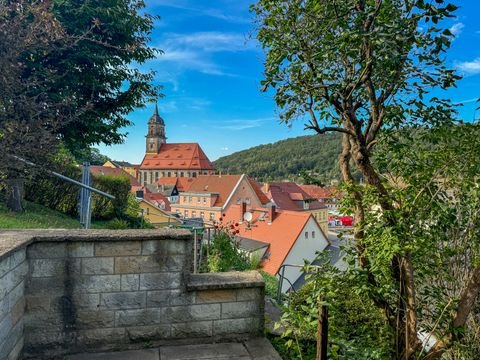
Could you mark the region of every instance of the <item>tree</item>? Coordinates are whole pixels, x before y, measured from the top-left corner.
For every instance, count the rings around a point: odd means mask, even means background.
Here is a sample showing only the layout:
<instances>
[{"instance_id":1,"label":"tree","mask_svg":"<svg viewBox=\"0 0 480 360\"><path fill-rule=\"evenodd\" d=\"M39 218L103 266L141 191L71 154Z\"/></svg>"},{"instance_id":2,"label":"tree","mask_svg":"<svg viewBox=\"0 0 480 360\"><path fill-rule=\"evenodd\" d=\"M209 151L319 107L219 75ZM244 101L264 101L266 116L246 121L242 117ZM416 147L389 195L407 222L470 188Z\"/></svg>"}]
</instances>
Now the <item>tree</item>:
<instances>
[{"instance_id":1,"label":"tree","mask_svg":"<svg viewBox=\"0 0 480 360\"><path fill-rule=\"evenodd\" d=\"M337 132L343 135L340 165L343 180L351 196L351 203L358 225L355 229L356 254L360 268L368 281L375 304L383 310L390 325L395 331L395 356L399 359L410 359L421 351L422 344L418 336L418 307L414 266L415 254L406 231L400 231L403 219L396 216L399 202L395 188L386 185L381 169L372 163L373 151L384 129L397 129L407 126L430 128L442 127L454 124L455 110L449 101L428 94L433 89L446 89L454 85L459 78L454 71L445 67L443 55L450 45L453 36L450 31L438 25L441 20L452 16L457 7L442 0L427 2L420 0L289 0L283 1L261 0L251 8L255 13L258 26L257 37L266 51L263 90L274 89L276 102L282 111L282 120L287 123L299 118L306 119L305 127L318 133ZM371 198L376 199L384 226L394 232L390 236L392 248L387 253L382 273L372 263L372 244L368 242L367 225L375 219L370 218ZM471 279L465 283L464 292L471 300L476 298L480 287L474 272ZM441 355L453 342L439 340L428 356L432 359ZM472 309L471 304L460 301L454 315L456 320L461 312L468 315ZM361 173L366 186L361 188L352 176L351 161ZM464 325L466 317L459 321L453 321L452 334Z\"/></svg>"},{"instance_id":2,"label":"tree","mask_svg":"<svg viewBox=\"0 0 480 360\"><path fill-rule=\"evenodd\" d=\"M52 2L17 0L1 4L0 9L0 69L2 73L0 80L0 149L3 161L0 169L11 184L10 206L21 212L21 180L26 174L25 165L11 155L16 155L47 167L61 143L78 156L92 144L104 143L109 144L121 142L125 135L118 132L122 127L130 124L125 115L136 107L143 106L144 102L157 94L158 88L152 85L153 72L143 73L132 67L132 63L141 64L155 56L156 51L147 45L153 25L153 17L141 12L144 2L133 0L112 0L100 2L88 1L60 0Z\"/></svg>"}]
</instances>

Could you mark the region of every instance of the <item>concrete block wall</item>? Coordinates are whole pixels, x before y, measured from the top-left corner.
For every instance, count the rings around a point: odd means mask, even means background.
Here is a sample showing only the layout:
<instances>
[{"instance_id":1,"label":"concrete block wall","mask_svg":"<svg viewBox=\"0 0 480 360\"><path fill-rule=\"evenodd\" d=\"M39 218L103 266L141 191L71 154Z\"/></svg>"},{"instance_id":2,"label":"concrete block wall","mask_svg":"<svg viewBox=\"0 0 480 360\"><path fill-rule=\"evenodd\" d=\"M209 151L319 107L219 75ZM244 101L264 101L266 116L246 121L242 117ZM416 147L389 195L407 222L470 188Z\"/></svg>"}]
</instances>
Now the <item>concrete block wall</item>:
<instances>
[{"instance_id":1,"label":"concrete block wall","mask_svg":"<svg viewBox=\"0 0 480 360\"><path fill-rule=\"evenodd\" d=\"M20 358L24 342L24 318L25 300L24 296L25 284L25 280L28 269L28 265L26 261L25 249L19 249L0 259L0 359L16 360Z\"/></svg>"},{"instance_id":2,"label":"concrete block wall","mask_svg":"<svg viewBox=\"0 0 480 360\"><path fill-rule=\"evenodd\" d=\"M22 251L8 253L8 290L4 297L15 302L8 309L7 336L10 360L20 358L23 343L23 359L62 358L65 354L145 348L172 343L205 343L229 339L240 340L263 334L264 281L257 272L210 274L191 274L193 248L193 239L188 231L157 231L150 232L107 232L48 233L35 236L22 242Z\"/></svg>"}]
</instances>

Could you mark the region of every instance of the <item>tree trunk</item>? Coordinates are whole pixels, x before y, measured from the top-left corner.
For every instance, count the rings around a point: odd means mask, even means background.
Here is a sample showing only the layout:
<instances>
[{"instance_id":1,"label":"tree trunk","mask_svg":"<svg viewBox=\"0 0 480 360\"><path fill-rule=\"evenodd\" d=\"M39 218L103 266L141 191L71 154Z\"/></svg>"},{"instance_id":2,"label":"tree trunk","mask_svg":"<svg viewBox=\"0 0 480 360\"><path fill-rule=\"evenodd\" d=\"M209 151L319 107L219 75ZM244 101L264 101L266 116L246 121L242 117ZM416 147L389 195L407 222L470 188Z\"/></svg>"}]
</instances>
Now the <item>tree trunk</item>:
<instances>
[{"instance_id":1,"label":"tree trunk","mask_svg":"<svg viewBox=\"0 0 480 360\"><path fill-rule=\"evenodd\" d=\"M8 209L12 210L12 211L20 213L24 211L23 203L24 193L24 184L23 179L17 178L7 180L7 200L6 204Z\"/></svg>"}]
</instances>

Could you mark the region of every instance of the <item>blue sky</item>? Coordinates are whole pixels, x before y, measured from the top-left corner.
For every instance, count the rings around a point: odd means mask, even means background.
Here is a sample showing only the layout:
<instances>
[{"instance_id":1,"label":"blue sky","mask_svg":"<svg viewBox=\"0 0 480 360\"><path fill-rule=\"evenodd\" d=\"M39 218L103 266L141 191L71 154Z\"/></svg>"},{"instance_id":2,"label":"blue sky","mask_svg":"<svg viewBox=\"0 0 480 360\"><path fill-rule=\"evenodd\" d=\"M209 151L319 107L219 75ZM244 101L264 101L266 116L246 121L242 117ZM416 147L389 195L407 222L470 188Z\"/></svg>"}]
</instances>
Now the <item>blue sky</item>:
<instances>
[{"instance_id":1,"label":"blue sky","mask_svg":"<svg viewBox=\"0 0 480 360\"><path fill-rule=\"evenodd\" d=\"M249 12L250 1L234 0L146 0L146 12L162 17L155 24L151 45L163 50L164 54L141 67L157 71L156 83L162 85L165 97L159 100L158 104L161 115L165 119L168 142L199 142L211 160L256 145L270 143L283 139L312 133L303 130L303 124L300 120L289 127L280 123L272 95L259 92L263 66L263 52L256 41L251 37L253 29L252 16ZM460 110L460 116L465 120L474 119L476 105L475 100L480 97L480 23L477 18L480 13L480 1L472 0L455 1L461 7L457 12L457 17L445 24L457 35L447 57L447 63L465 76L458 84L458 88L450 90L447 95L455 102L463 102L464 106ZM124 131L129 134L124 144L112 146L100 146L100 151L113 159L139 163L143 158L145 147L146 124L153 111L154 104L148 104L146 108L133 111L128 118L135 124Z\"/></svg>"}]
</instances>

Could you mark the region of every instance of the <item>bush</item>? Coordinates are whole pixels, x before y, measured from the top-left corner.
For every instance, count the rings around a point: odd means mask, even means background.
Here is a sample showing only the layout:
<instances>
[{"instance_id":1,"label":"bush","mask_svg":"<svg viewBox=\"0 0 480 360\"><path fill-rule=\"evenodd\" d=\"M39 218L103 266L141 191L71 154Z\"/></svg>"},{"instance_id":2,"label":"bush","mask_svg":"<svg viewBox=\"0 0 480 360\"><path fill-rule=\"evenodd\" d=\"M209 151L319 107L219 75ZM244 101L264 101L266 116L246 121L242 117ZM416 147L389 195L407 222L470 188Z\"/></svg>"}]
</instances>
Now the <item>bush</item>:
<instances>
[{"instance_id":1,"label":"bush","mask_svg":"<svg viewBox=\"0 0 480 360\"><path fill-rule=\"evenodd\" d=\"M278 279L274 276L267 273L263 271L260 271L261 274L265 282L265 294L270 297L275 298L277 297L277 295L279 283Z\"/></svg>"},{"instance_id":2,"label":"bush","mask_svg":"<svg viewBox=\"0 0 480 360\"><path fill-rule=\"evenodd\" d=\"M232 236L225 231L221 230L214 237L210 246L206 248L207 258L206 268L207 266L207 272L245 271L250 269L250 260L248 254L240 250L237 243Z\"/></svg>"},{"instance_id":3,"label":"bush","mask_svg":"<svg viewBox=\"0 0 480 360\"><path fill-rule=\"evenodd\" d=\"M113 219L107 223L107 228L110 229L117 230L128 229L129 227L129 225L127 221L120 219Z\"/></svg>"}]
</instances>

